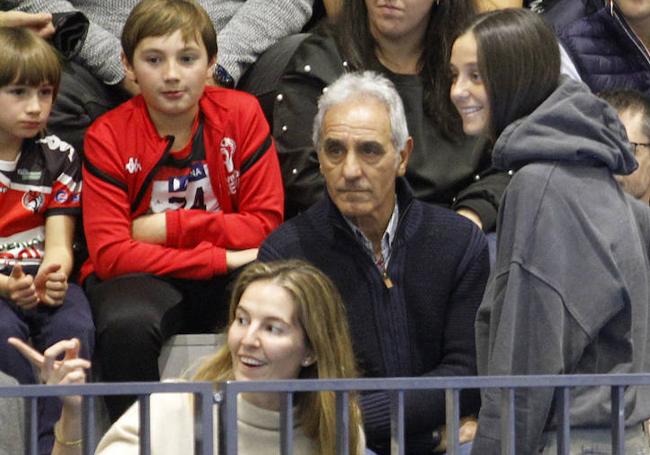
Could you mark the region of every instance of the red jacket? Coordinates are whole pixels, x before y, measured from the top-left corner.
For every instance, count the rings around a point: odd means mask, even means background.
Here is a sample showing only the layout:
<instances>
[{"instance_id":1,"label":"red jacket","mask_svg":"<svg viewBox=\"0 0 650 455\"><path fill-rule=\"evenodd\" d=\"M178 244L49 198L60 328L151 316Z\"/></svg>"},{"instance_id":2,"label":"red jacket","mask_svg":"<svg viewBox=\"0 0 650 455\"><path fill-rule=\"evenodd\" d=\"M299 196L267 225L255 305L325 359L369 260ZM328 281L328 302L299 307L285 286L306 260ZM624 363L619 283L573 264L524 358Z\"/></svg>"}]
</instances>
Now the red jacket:
<instances>
[{"instance_id":1,"label":"red jacket","mask_svg":"<svg viewBox=\"0 0 650 455\"><path fill-rule=\"evenodd\" d=\"M82 280L94 271L102 280L125 274L141 272L190 279L207 279L226 272L225 249L237 250L258 247L267 235L283 221L283 187L275 147L262 112L255 98L242 92L208 86L200 101L200 114L203 120L203 139L209 180L221 210L210 212L198 209L166 210L167 241L164 246L135 241L131 235L131 220L150 211L151 181L159 162L170 146L170 139L159 136L149 117L143 97L138 96L99 118L86 132L82 200L84 227L90 256L80 271Z\"/></svg>"}]
</instances>

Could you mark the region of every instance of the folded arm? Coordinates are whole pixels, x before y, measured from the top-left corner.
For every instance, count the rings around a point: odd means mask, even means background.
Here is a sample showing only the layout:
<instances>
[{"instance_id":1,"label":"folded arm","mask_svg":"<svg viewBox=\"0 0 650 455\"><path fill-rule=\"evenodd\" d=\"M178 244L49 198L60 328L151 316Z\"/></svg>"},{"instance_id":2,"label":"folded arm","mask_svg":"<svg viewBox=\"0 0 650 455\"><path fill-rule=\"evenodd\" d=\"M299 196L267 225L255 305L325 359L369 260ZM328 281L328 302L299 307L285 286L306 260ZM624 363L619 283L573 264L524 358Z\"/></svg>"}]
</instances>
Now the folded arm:
<instances>
[{"instance_id":1,"label":"folded arm","mask_svg":"<svg viewBox=\"0 0 650 455\"><path fill-rule=\"evenodd\" d=\"M226 272L226 249L217 247L208 241L202 241L192 248L174 248L142 242L133 238L131 232L131 213L126 184L121 185L118 178L120 166L113 163L114 170L103 169L107 174L113 176L113 181L106 180L90 171L88 166L84 166L83 176L84 180L83 203L84 226L90 258L97 274L102 280L130 273L147 273L193 279L207 279ZM97 138L91 129L87 134L85 146L88 160L92 163L95 156L112 157L110 146L105 139ZM94 163L93 169L98 169Z\"/></svg>"},{"instance_id":2,"label":"folded arm","mask_svg":"<svg viewBox=\"0 0 650 455\"><path fill-rule=\"evenodd\" d=\"M193 247L199 239L205 239L217 247L238 250L258 248L267 235L281 223L283 218L284 192L275 146L268 131L268 126L259 107L256 102L241 124L246 125L237 145L239 164L236 168L239 170L237 193L231 196L233 210L222 210L215 212L200 210L186 210L166 211L165 216L166 246L181 248ZM215 166L222 166L220 160Z\"/></svg>"}]
</instances>

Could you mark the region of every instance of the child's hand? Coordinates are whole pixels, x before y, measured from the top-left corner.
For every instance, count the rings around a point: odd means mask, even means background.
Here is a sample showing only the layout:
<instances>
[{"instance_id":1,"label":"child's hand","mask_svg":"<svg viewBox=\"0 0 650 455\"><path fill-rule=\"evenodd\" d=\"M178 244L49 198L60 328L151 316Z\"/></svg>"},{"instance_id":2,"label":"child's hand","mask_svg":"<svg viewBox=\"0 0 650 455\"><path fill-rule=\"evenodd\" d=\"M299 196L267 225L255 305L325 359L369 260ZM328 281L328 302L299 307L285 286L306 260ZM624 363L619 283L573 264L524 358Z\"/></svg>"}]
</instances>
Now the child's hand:
<instances>
[{"instance_id":1,"label":"child's hand","mask_svg":"<svg viewBox=\"0 0 650 455\"><path fill-rule=\"evenodd\" d=\"M38 303L38 296L34 282L34 278L30 275L25 274L20 264L15 264L7 282L8 298L21 308L27 310L35 307Z\"/></svg>"},{"instance_id":2,"label":"child's hand","mask_svg":"<svg viewBox=\"0 0 650 455\"><path fill-rule=\"evenodd\" d=\"M37 296L39 301L47 305L58 306L63 303L68 286L66 274L61 269L61 264L50 264L40 268L34 280L34 284Z\"/></svg>"}]
</instances>

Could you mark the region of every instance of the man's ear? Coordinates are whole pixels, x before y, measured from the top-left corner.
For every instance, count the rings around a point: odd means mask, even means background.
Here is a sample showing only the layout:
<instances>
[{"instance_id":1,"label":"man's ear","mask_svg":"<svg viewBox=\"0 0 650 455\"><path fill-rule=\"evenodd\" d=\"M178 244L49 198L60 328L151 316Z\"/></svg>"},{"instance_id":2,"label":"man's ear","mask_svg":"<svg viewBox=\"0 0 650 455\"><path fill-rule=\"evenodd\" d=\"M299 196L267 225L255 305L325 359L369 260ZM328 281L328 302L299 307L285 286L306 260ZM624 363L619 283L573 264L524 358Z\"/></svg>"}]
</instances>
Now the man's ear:
<instances>
[{"instance_id":1,"label":"man's ear","mask_svg":"<svg viewBox=\"0 0 650 455\"><path fill-rule=\"evenodd\" d=\"M123 51L121 54L121 62L125 71L125 77L132 81L132 82L137 83L137 79L133 70L133 66L132 65L128 60L127 56Z\"/></svg>"},{"instance_id":2,"label":"man's ear","mask_svg":"<svg viewBox=\"0 0 650 455\"><path fill-rule=\"evenodd\" d=\"M412 137L408 137L408 138L404 147L399 153L399 159L397 173L398 176L403 176L405 175L408 163L413 147L413 141Z\"/></svg>"}]
</instances>

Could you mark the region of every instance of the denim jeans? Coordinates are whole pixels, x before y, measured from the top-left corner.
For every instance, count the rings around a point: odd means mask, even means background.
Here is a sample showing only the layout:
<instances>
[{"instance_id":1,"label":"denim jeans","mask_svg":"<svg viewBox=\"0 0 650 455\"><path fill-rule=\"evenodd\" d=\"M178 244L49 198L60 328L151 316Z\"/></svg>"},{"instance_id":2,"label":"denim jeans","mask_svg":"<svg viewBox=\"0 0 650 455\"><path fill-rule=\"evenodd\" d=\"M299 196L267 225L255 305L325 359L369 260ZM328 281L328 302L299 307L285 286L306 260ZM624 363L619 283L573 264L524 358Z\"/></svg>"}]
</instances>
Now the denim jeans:
<instances>
[{"instance_id":1,"label":"denim jeans","mask_svg":"<svg viewBox=\"0 0 650 455\"><path fill-rule=\"evenodd\" d=\"M610 455L612 452L611 433L611 429L572 429L570 433L570 455ZM650 455L650 444L647 435L640 424L625 429L625 455ZM544 455L553 455L557 454L557 441L555 432L544 432L542 438L543 445L538 452Z\"/></svg>"}]
</instances>

